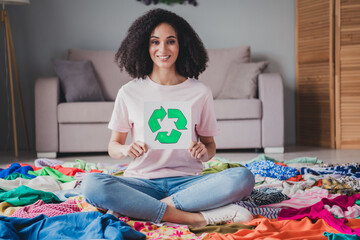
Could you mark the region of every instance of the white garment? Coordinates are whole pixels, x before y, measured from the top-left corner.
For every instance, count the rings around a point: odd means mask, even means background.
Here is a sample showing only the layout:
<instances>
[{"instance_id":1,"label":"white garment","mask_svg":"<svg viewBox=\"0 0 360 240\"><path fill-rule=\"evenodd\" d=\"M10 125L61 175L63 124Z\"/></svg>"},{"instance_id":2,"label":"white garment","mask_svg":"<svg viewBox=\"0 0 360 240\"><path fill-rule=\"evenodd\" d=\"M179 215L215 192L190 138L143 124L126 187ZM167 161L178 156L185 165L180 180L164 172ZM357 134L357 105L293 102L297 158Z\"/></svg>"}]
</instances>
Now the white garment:
<instances>
[{"instance_id":1,"label":"white garment","mask_svg":"<svg viewBox=\"0 0 360 240\"><path fill-rule=\"evenodd\" d=\"M38 176L35 178L31 179L17 178L13 180L9 180L1 179L0 177L0 188L6 191L9 191L21 185L24 185L33 189L38 190L49 192L53 192L61 190L70 189L72 189L75 185L76 181L68 182L70 183L62 183L59 181L50 176Z\"/></svg>"},{"instance_id":2,"label":"white garment","mask_svg":"<svg viewBox=\"0 0 360 240\"><path fill-rule=\"evenodd\" d=\"M284 194L289 196L294 194L303 192L307 189L312 187L318 180L323 178L322 175L318 176L316 176L312 174L304 174L302 178L306 181L294 181L280 180L273 178L267 177L263 177L257 174L255 178L257 183L260 182L262 183L254 188L256 189L271 188L274 188L280 191Z\"/></svg>"}]
</instances>

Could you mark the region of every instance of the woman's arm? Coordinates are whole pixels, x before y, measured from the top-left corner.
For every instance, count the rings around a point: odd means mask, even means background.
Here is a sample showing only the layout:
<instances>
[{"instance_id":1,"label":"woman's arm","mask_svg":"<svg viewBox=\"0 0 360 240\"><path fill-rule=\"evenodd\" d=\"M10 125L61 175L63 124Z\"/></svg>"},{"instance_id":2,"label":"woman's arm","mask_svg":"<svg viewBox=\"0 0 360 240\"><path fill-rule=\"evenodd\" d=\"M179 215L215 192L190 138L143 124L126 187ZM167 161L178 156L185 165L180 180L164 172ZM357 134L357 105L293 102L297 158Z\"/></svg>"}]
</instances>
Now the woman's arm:
<instances>
[{"instance_id":1,"label":"woman's arm","mask_svg":"<svg viewBox=\"0 0 360 240\"><path fill-rule=\"evenodd\" d=\"M140 141L133 142L133 143L129 145L125 145L126 138L128 133L126 132L122 132L112 131L112 133L108 146L108 151L109 155L111 158L120 160L127 156L129 156L134 159L144 154L148 150L146 144Z\"/></svg>"},{"instance_id":2,"label":"woman's arm","mask_svg":"<svg viewBox=\"0 0 360 240\"><path fill-rule=\"evenodd\" d=\"M205 162L209 160L215 155L216 151L216 145L213 136L200 136L200 140L199 142L193 141L190 146L189 151L190 151L192 156L198 158L200 161Z\"/></svg>"}]
</instances>

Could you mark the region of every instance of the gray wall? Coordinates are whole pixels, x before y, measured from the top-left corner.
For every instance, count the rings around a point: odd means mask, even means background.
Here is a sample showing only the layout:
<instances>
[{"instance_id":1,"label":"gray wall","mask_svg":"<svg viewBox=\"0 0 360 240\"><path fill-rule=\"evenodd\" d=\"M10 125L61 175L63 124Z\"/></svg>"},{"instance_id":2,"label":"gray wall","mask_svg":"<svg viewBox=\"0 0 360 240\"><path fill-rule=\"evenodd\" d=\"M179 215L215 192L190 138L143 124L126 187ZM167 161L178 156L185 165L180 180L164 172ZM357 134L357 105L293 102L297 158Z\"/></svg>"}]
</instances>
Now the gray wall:
<instances>
[{"instance_id":1,"label":"gray wall","mask_svg":"<svg viewBox=\"0 0 360 240\"><path fill-rule=\"evenodd\" d=\"M31 0L31 4L26 6L8 6L12 28L26 115L32 149L35 149L34 108L34 86L36 78L55 75L50 62L51 58L66 58L67 48L74 48L94 50L116 50L133 20L148 10L155 7L154 5L147 6L135 0ZM156 6L173 11L188 20L202 39L207 48L221 48L251 45L252 61L265 60L270 62L267 72L280 72L284 78L285 94L285 122L286 144L295 144L295 138L295 5L294 0L198 0L199 5L195 8L191 5L182 5L168 6L160 3ZM0 43L1 54L0 65L1 82L0 87L0 150L8 150L13 148L11 124L11 114L8 108L8 96L5 90L4 47L4 42L2 37ZM21 123L18 121L18 135L20 139L20 147L24 150L25 144Z\"/></svg>"}]
</instances>

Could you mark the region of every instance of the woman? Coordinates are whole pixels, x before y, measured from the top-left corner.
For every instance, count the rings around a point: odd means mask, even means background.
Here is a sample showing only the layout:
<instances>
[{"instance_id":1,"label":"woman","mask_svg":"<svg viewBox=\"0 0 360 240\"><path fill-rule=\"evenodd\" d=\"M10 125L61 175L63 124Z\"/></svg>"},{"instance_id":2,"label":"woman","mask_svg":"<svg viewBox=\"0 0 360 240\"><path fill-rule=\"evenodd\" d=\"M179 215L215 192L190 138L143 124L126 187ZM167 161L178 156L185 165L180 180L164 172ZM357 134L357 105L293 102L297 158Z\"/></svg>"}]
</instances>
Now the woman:
<instances>
[{"instance_id":1,"label":"woman","mask_svg":"<svg viewBox=\"0 0 360 240\"><path fill-rule=\"evenodd\" d=\"M254 186L254 178L250 171L241 167L228 169L215 174L201 175L203 163L215 156L216 147L213 136L217 133L212 94L210 89L195 79L206 69L207 53L199 37L192 28L184 19L173 13L162 9L155 9L138 18L131 26L116 55L116 59L121 69L125 69L134 79L120 88L116 99L114 109L109 125L112 133L108 148L109 155L116 160L129 156L133 159L122 177L96 173L88 175L82 183L83 194L88 202L100 208L107 209L113 212L135 218L147 220L157 223L164 221L197 226L204 226L222 221L243 222L253 219L251 213L244 208L230 203L245 198L250 194ZM154 102L186 102L191 105L192 125L192 139L188 149L150 149L144 141L144 103L149 101ZM124 144L130 130L134 142L129 145Z\"/></svg>"}]
</instances>

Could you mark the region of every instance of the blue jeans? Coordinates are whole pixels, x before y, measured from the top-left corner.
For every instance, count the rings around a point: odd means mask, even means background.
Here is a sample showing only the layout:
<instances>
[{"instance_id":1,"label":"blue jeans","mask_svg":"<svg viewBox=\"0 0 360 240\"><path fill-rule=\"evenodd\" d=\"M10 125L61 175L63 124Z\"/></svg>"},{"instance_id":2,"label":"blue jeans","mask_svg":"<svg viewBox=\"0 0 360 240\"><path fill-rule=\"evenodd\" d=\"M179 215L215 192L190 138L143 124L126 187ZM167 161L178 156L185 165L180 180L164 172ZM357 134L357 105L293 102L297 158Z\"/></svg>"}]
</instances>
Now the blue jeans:
<instances>
[{"instance_id":1,"label":"blue jeans","mask_svg":"<svg viewBox=\"0 0 360 240\"><path fill-rule=\"evenodd\" d=\"M93 173L86 176L81 185L81 191L87 202L97 207L104 209L109 209L120 214L134 218L152 221L156 223L160 223L168 205L160 200L170 196L176 208L184 211L193 212L197 212L223 206L236 201L241 200L250 195L254 186L255 182L253 174L246 168L242 167L235 167L217 173L197 176L174 177L154 179L145 179L130 177L120 177L99 173Z\"/></svg>"}]
</instances>

